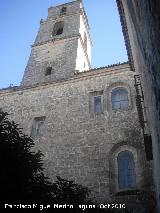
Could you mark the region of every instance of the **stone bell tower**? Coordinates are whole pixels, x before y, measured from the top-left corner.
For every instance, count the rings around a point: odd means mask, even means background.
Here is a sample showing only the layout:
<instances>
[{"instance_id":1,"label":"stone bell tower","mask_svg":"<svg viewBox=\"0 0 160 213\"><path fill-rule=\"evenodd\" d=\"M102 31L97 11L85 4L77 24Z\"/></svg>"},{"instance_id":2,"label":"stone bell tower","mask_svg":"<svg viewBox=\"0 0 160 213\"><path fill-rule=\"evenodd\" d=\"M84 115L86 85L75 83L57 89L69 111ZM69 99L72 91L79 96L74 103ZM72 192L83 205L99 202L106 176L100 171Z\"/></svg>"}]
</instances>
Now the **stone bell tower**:
<instances>
[{"instance_id":1,"label":"stone bell tower","mask_svg":"<svg viewBox=\"0 0 160 213\"><path fill-rule=\"evenodd\" d=\"M91 68L91 47L92 45L89 33L89 27L86 15L81 0L77 0L72 2L61 5L54 7L48 8L48 16L46 20L40 20L40 28L34 43L32 47L31 53L26 67L22 81L22 85L32 85L37 83L57 81L64 80L73 76L76 70L82 71L87 70Z\"/></svg>"}]
</instances>

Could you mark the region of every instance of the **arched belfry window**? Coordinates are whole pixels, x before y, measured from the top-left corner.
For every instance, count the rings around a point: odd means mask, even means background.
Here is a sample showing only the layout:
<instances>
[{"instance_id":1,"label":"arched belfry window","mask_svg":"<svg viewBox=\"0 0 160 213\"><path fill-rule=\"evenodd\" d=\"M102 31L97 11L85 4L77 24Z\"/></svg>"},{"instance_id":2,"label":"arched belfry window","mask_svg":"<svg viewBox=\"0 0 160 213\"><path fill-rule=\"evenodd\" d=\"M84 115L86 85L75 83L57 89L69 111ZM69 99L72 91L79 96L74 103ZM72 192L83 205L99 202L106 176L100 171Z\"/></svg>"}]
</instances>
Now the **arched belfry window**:
<instances>
[{"instance_id":1,"label":"arched belfry window","mask_svg":"<svg viewBox=\"0 0 160 213\"><path fill-rule=\"evenodd\" d=\"M59 35L63 33L64 23L63 21L58 21L60 22L56 22L54 26L53 33L52 31L52 36Z\"/></svg>"},{"instance_id":2,"label":"arched belfry window","mask_svg":"<svg viewBox=\"0 0 160 213\"><path fill-rule=\"evenodd\" d=\"M136 186L136 181L135 166L133 154L130 151L126 150L121 152L120 152L117 158L118 168L118 181L119 187L120 189L131 188L135 188Z\"/></svg>"},{"instance_id":3,"label":"arched belfry window","mask_svg":"<svg viewBox=\"0 0 160 213\"><path fill-rule=\"evenodd\" d=\"M128 96L128 92L127 89L119 87L114 89L113 88L111 95L112 109L118 109L127 108L129 104Z\"/></svg>"},{"instance_id":4,"label":"arched belfry window","mask_svg":"<svg viewBox=\"0 0 160 213\"><path fill-rule=\"evenodd\" d=\"M60 15L65 15L67 11L67 7L62 7L60 13Z\"/></svg>"}]
</instances>

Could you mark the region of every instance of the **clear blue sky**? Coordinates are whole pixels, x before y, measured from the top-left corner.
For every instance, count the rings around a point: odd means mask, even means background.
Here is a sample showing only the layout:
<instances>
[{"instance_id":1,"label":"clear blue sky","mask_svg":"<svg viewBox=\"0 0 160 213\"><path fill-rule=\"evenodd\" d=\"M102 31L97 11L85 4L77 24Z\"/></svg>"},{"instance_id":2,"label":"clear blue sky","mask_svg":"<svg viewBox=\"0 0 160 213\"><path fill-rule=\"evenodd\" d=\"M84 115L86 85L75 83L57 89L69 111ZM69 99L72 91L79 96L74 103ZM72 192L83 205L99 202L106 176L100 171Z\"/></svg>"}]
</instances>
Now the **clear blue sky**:
<instances>
[{"instance_id":1,"label":"clear blue sky","mask_svg":"<svg viewBox=\"0 0 160 213\"><path fill-rule=\"evenodd\" d=\"M58 5L67 2L71 2L68 0L1 0L0 13L0 40L1 44L0 49L0 58L1 62L0 75L0 88L8 87L11 84L15 85L19 85L21 81L24 71L26 65L30 54L31 48L39 28L41 18L45 19L47 16L47 12L49 7ZM92 67L99 67L104 66L115 63L127 61L127 56L119 18L119 16L116 4L116 0L83 0L84 7L87 14L91 30L90 31L91 37L93 42L92 55Z\"/></svg>"}]
</instances>

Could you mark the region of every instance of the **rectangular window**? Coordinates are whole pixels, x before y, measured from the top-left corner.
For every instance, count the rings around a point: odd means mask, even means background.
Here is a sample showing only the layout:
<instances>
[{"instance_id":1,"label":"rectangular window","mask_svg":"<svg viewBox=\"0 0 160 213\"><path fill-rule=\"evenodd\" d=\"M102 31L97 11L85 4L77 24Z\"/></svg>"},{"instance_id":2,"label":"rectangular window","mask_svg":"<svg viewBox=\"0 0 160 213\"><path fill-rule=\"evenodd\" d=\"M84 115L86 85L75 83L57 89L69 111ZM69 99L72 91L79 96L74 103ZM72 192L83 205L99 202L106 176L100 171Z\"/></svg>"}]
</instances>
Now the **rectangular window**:
<instances>
[{"instance_id":1,"label":"rectangular window","mask_svg":"<svg viewBox=\"0 0 160 213\"><path fill-rule=\"evenodd\" d=\"M31 137L35 139L36 138L41 138L41 137L43 133L44 126L45 116L41 116L43 117L35 117L33 122L31 134Z\"/></svg>"},{"instance_id":2,"label":"rectangular window","mask_svg":"<svg viewBox=\"0 0 160 213\"><path fill-rule=\"evenodd\" d=\"M112 91L111 95L112 109L120 109L127 108L129 106L128 93L127 89L125 88L114 88Z\"/></svg>"},{"instance_id":3,"label":"rectangular window","mask_svg":"<svg viewBox=\"0 0 160 213\"><path fill-rule=\"evenodd\" d=\"M104 108L103 94L103 90L99 90L101 91L94 91L89 93L89 109L91 116L93 116L97 114L101 114L103 112Z\"/></svg>"},{"instance_id":4,"label":"rectangular window","mask_svg":"<svg viewBox=\"0 0 160 213\"><path fill-rule=\"evenodd\" d=\"M94 96L94 111L95 113L99 113L102 112L102 96Z\"/></svg>"}]
</instances>

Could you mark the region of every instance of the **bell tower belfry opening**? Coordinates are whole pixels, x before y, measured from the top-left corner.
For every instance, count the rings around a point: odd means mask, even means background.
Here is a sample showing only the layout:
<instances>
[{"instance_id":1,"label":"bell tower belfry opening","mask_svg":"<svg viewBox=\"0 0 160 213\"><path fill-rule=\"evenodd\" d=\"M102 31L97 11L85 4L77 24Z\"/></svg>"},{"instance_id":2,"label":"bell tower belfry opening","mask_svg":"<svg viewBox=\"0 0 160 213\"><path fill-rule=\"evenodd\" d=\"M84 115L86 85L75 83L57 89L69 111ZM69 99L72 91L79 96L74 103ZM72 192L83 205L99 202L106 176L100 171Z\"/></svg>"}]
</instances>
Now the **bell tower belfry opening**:
<instances>
[{"instance_id":1,"label":"bell tower belfry opening","mask_svg":"<svg viewBox=\"0 0 160 213\"><path fill-rule=\"evenodd\" d=\"M48 16L46 20L40 20L40 27L36 38L34 43L32 47L31 53L23 76L22 85L32 85L37 83L55 81L64 80L72 77L77 69L80 72L91 69L91 48L92 44L89 33L89 26L87 18L81 1L77 0L72 2L61 5L54 7L50 7L48 10Z\"/></svg>"}]
</instances>

